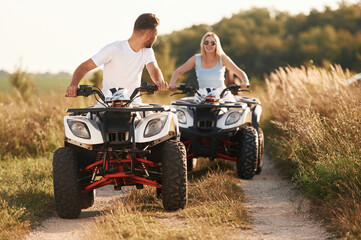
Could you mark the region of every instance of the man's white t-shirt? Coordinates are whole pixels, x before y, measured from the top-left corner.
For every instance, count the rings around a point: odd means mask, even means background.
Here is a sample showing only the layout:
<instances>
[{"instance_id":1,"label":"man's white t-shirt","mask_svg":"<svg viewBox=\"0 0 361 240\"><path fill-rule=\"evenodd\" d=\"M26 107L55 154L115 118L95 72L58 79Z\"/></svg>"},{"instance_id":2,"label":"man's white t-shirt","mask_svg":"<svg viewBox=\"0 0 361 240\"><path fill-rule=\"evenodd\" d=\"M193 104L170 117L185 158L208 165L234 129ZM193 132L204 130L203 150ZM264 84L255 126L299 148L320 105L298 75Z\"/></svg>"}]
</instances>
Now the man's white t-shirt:
<instances>
[{"instance_id":1,"label":"man's white t-shirt","mask_svg":"<svg viewBox=\"0 0 361 240\"><path fill-rule=\"evenodd\" d=\"M129 95L133 94L134 89L140 86L141 82L142 71L147 64L151 62L156 62L153 49L151 48L144 48L135 53L129 45L128 39L121 41L117 41L109 44L100 50L97 54L92 57L93 62L99 67L104 64L103 73L103 81L102 83L103 87L102 91L107 98L110 94L109 88L123 88L127 89Z\"/></svg>"}]
</instances>

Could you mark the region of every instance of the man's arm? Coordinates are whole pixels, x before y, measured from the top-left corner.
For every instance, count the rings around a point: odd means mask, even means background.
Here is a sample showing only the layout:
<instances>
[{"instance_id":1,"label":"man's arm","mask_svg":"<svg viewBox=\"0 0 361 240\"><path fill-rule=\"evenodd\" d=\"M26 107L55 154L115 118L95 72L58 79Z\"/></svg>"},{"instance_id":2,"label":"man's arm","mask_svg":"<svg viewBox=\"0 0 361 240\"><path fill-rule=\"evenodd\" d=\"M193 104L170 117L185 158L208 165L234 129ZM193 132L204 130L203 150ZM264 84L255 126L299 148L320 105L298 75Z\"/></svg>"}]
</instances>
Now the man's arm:
<instances>
[{"instance_id":1,"label":"man's arm","mask_svg":"<svg viewBox=\"0 0 361 240\"><path fill-rule=\"evenodd\" d=\"M152 80L157 86L159 91L164 91L168 90L168 83L164 81L162 72L161 71L156 62L151 62L147 64L146 67Z\"/></svg>"},{"instance_id":2,"label":"man's arm","mask_svg":"<svg viewBox=\"0 0 361 240\"><path fill-rule=\"evenodd\" d=\"M97 67L95 63L94 63L92 59L88 59L88 60L79 65L77 68L74 72L71 83L70 84L67 88L66 92L66 96L69 97L74 97L78 96L76 94L78 87L78 85L81 80L85 75L87 73Z\"/></svg>"}]
</instances>

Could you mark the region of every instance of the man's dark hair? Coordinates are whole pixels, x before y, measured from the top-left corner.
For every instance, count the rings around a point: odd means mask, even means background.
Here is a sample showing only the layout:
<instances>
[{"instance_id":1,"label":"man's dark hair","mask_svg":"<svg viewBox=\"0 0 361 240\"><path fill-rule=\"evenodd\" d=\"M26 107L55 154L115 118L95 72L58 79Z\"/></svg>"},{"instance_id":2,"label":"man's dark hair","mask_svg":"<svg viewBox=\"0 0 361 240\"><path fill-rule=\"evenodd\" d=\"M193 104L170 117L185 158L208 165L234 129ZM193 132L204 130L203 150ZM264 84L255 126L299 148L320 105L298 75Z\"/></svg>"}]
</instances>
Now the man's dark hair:
<instances>
[{"instance_id":1,"label":"man's dark hair","mask_svg":"<svg viewBox=\"0 0 361 240\"><path fill-rule=\"evenodd\" d=\"M151 30L155 30L156 28L159 24L159 20L154 14L150 13L144 13L137 18L134 25L134 29L135 31L142 30L150 29Z\"/></svg>"}]
</instances>

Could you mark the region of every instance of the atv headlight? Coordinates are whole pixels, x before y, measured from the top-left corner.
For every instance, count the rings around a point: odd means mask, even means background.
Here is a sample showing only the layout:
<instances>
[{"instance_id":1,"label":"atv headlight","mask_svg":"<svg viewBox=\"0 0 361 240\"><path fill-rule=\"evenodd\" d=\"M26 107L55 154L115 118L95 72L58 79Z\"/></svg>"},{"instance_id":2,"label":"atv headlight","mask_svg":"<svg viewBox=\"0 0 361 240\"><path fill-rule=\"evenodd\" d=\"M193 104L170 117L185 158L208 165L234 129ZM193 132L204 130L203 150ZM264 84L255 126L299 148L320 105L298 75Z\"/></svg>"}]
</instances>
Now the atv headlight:
<instances>
[{"instance_id":1,"label":"atv headlight","mask_svg":"<svg viewBox=\"0 0 361 240\"><path fill-rule=\"evenodd\" d=\"M233 112L229 114L226 119L225 124L226 125L230 125L235 123L240 119L241 115L241 113L239 112Z\"/></svg>"},{"instance_id":2,"label":"atv headlight","mask_svg":"<svg viewBox=\"0 0 361 240\"><path fill-rule=\"evenodd\" d=\"M167 119L167 116L161 116L163 117L156 118L149 121L145 129L144 133L144 137L151 137L159 133L163 128Z\"/></svg>"},{"instance_id":3,"label":"atv headlight","mask_svg":"<svg viewBox=\"0 0 361 240\"><path fill-rule=\"evenodd\" d=\"M184 112L185 111L179 110L176 111L176 112L178 120L179 123L186 124L187 122L186 116Z\"/></svg>"},{"instance_id":4,"label":"atv headlight","mask_svg":"<svg viewBox=\"0 0 361 240\"><path fill-rule=\"evenodd\" d=\"M67 120L67 122L69 126L70 129L75 136L86 139L90 139L90 132L86 124L82 122L79 121Z\"/></svg>"}]
</instances>

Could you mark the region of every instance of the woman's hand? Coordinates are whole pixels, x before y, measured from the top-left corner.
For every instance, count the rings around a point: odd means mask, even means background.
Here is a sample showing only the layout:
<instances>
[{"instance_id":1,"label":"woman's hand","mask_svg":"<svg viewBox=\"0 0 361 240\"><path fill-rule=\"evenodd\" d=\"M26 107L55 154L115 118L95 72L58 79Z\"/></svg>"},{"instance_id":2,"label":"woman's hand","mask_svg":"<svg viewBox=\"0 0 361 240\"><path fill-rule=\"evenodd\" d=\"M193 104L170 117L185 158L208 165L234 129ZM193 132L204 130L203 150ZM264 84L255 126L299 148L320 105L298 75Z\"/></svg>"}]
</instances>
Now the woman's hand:
<instances>
[{"instance_id":1,"label":"woman's hand","mask_svg":"<svg viewBox=\"0 0 361 240\"><path fill-rule=\"evenodd\" d=\"M247 84L248 83L244 82L240 85L241 89L246 89L247 88Z\"/></svg>"},{"instance_id":2,"label":"woman's hand","mask_svg":"<svg viewBox=\"0 0 361 240\"><path fill-rule=\"evenodd\" d=\"M171 91L176 91L177 89L177 85L174 83L170 83L169 87Z\"/></svg>"}]
</instances>

